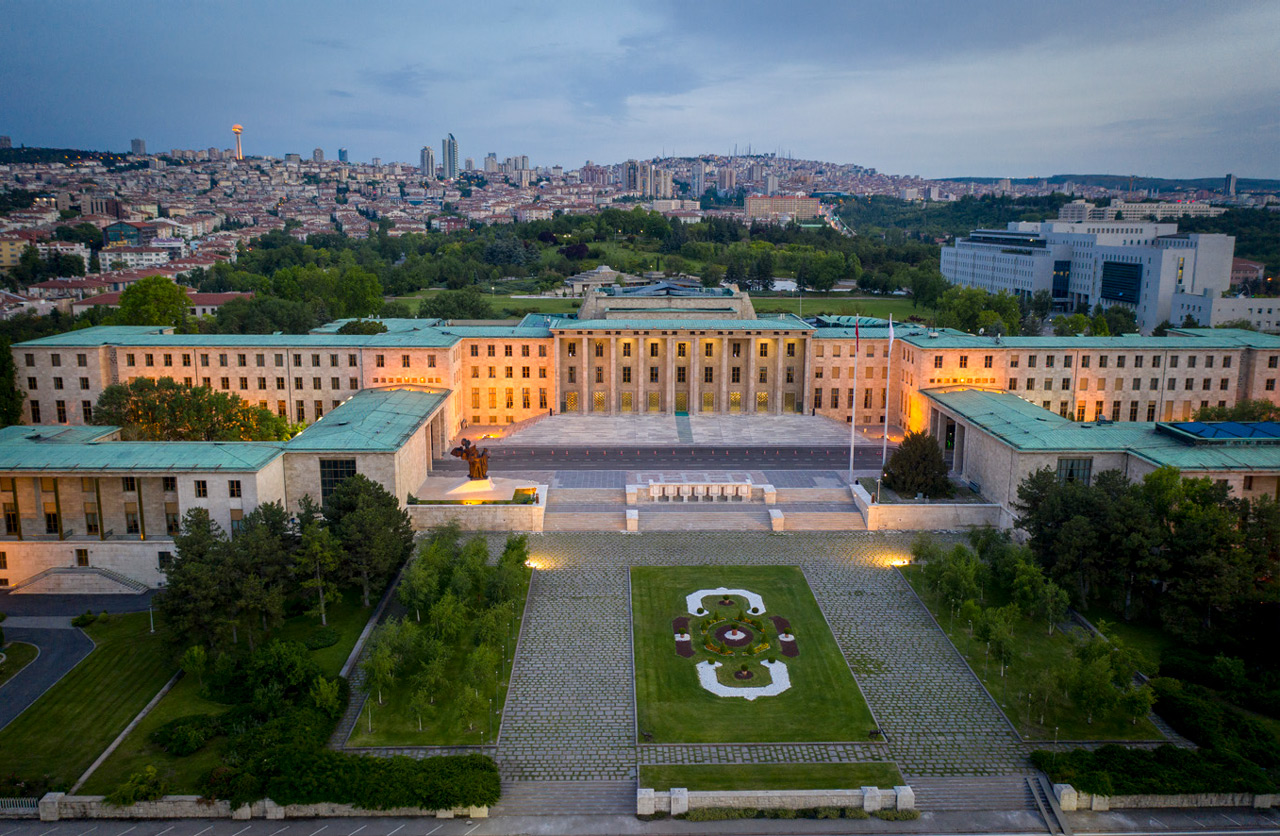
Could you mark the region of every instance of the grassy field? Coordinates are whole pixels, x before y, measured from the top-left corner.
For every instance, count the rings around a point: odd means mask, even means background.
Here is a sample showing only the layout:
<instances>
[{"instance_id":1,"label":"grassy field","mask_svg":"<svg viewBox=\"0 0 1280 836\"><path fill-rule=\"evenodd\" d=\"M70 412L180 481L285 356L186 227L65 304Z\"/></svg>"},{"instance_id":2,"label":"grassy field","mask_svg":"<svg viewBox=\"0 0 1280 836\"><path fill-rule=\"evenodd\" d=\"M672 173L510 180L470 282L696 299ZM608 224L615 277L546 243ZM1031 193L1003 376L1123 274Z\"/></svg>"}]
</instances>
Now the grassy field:
<instances>
[{"instance_id":1,"label":"grassy field","mask_svg":"<svg viewBox=\"0 0 1280 836\"><path fill-rule=\"evenodd\" d=\"M871 786L887 789L903 784L902 775L893 763L875 763L837 764L807 763L773 764L657 765L640 765L639 770L639 787L665 791L677 786L693 791L793 790L854 789Z\"/></svg>"},{"instance_id":2,"label":"grassy field","mask_svg":"<svg viewBox=\"0 0 1280 836\"><path fill-rule=\"evenodd\" d=\"M177 758L163 751L149 741L151 732L173 719L194 714L220 714L228 710L230 706L204 699L200 694L200 683L195 677L184 676L96 771L82 789L86 793L106 794L133 773L153 764L175 793L197 793L202 776L221 761L226 738L218 737L192 755ZM327 676L336 676L353 648L371 613L371 608L361 607L359 590L346 590L341 602L330 602L327 623L339 633L339 642L310 652ZM319 629L319 617L300 615L287 620L272 636L281 640L304 641Z\"/></svg>"},{"instance_id":3,"label":"grassy field","mask_svg":"<svg viewBox=\"0 0 1280 836\"><path fill-rule=\"evenodd\" d=\"M37 648L33 645L21 642L11 642L3 648L5 659L0 665L0 685L2 685L14 676L38 656Z\"/></svg>"},{"instance_id":4,"label":"grassy field","mask_svg":"<svg viewBox=\"0 0 1280 836\"><path fill-rule=\"evenodd\" d=\"M453 699L437 701L432 712L422 715L422 732L418 726L418 718L409 709L414 686L404 677L383 692L383 704L379 705L375 694L366 700L365 708L348 741L348 746L412 746L477 744L492 742L498 731L509 685L519 627L509 636L507 658L497 679L496 693L480 695L494 700L487 722L470 731L461 723ZM459 687L467 687L463 674L467 657L463 649L455 651L448 667L450 681L457 682ZM517 595L516 624L521 624L529 580L527 572ZM464 630L458 642L460 649L473 647L473 630ZM372 713L372 731L370 731L370 713Z\"/></svg>"},{"instance_id":5,"label":"grassy field","mask_svg":"<svg viewBox=\"0 0 1280 836\"><path fill-rule=\"evenodd\" d=\"M54 787L66 790L172 676L177 669L160 633L150 634L147 612L112 617L105 623L99 620L85 630L98 646L83 661L0 733L0 762L6 769L25 776L50 776Z\"/></svg>"},{"instance_id":6,"label":"grassy field","mask_svg":"<svg viewBox=\"0 0 1280 836\"><path fill-rule=\"evenodd\" d=\"M1160 732L1145 718L1134 724L1120 716L1097 716L1090 725L1083 713L1069 706L1048 708L1044 723L1040 724L1040 708L1028 706L1028 694L1037 675L1043 670L1063 669L1073 654L1071 639L1057 630L1050 636L1044 623L1038 620L1023 619L1014 625L1015 655L1002 678L1000 664L987 659L985 643L970 637L967 624L951 620L949 609L925 590L921 567L901 567L903 574L929 608L945 632L1021 734L1027 739L1048 740L1058 740L1162 740ZM989 592L987 606L999 606L1007 602L994 600Z\"/></svg>"},{"instance_id":7,"label":"grassy field","mask_svg":"<svg viewBox=\"0 0 1280 836\"><path fill-rule=\"evenodd\" d=\"M657 743L687 743L867 740L875 723L800 569L792 567L636 567L631 570L638 726ZM703 648L699 620L686 612L685 596L701 588L744 588L762 596L766 609L763 618L772 647L755 659L774 658L787 663L792 685L785 693L752 700L716 696L700 686L694 664L714 656ZM785 659L776 651L777 641L769 616L786 617L797 640L799 656ZM687 659L677 655L673 639L672 620L678 616L690 616L695 656ZM737 668L744 659L724 659L721 674ZM752 669L764 674L764 668L752 661Z\"/></svg>"}]
</instances>

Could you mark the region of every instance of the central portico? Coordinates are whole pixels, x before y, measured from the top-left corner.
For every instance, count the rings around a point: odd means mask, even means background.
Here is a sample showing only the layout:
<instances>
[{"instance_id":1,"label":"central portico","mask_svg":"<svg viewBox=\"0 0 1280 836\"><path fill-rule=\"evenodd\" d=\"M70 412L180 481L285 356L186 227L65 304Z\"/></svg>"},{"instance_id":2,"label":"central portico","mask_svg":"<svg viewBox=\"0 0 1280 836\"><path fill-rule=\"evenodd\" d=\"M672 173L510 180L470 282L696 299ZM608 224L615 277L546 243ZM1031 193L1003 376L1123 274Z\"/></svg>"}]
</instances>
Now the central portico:
<instances>
[{"instance_id":1,"label":"central portico","mask_svg":"<svg viewBox=\"0 0 1280 836\"><path fill-rule=\"evenodd\" d=\"M668 283L634 288L614 287L595 290L583 303L577 319L549 318L547 326L554 336L557 362L556 401L564 413L603 414L653 413L735 414L742 413L775 414L802 412L811 325L792 315L757 317L748 297L735 287L707 289Z\"/></svg>"}]
</instances>

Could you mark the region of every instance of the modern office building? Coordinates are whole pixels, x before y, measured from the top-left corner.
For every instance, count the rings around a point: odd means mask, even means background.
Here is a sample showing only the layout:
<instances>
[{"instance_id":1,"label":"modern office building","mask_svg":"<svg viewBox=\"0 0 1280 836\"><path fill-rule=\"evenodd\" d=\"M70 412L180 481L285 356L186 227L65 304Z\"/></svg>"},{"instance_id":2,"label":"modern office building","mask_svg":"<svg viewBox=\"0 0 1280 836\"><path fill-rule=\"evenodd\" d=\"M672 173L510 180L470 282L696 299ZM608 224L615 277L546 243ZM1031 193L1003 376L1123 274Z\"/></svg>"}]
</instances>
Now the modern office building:
<instances>
[{"instance_id":1,"label":"modern office building","mask_svg":"<svg viewBox=\"0 0 1280 836\"><path fill-rule=\"evenodd\" d=\"M146 156L146 143L144 139L135 138L131 140L131 155L136 156Z\"/></svg>"},{"instance_id":2,"label":"modern office building","mask_svg":"<svg viewBox=\"0 0 1280 836\"><path fill-rule=\"evenodd\" d=\"M442 142L442 154L443 178L446 180L452 180L456 178L459 170L458 165L458 143L451 132Z\"/></svg>"},{"instance_id":3,"label":"modern office building","mask_svg":"<svg viewBox=\"0 0 1280 836\"><path fill-rule=\"evenodd\" d=\"M820 202L818 198L794 196L772 196L750 195L745 199L748 220L763 219L774 219L785 217L794 220L814 219L819 214Z\"/></svg>"},{"instance_id":4,"label":"modern office building","mask_svg":"<svg viewBox=\"0 0 1280 836\"><path fill-rule=\"evenodd\" d=\"M695 160L691 170L690 189L694 199L698 199L702 197L706 190L705 167L704 163L700 160Z\"/></svg>"},{"instance_id":5,"label":"modern office building","mask_svg":"<svg viewBox=\"0 0 1280 836\"><path fill-rule=\"evenodd\" d=\"M420 152L420 168L423 179L432 180L436 178L436 167L434 153L433 149L428 146L423 146Z\"/></svg>"},{"instance_id":6,"label":"modern office building","mask_svg":"<svg viewBox=\"0 0 1280 836\"><path fill-rule=\"evenodd\" d=\"M338 161L341 163L345 163L349 162L348 155L348 149L344 148L339 148L338 153Z\"/></svg>"},{"instance_id":7,"label":"modern office building","mask_svg":"<svg viewBox=\"0 0 1280 836\"><path fill-rule=\"evenodd\" d=\"M325 159L323 148L314 148L312 155L312 161L318 163L323 163Z\"/></svg>"},{"instance_id":8,"label":"modern office building","mask_svg":"<svg viewBox=\"0 0 1280 836\"><path fill-rule=\"evenodd\" d=\"M1224 192L1229 197L1235 197L1237 192L1238 182L1237 176L1233 174L1227 174L1224 179Z\"/></svg>"},{"instance_id":9,"label":"modern office building","mask_svg":"<svg viewBox=\"0 0 1280 836\"><path fill-rule=\"evenodd\" d=\"M1042 289L1051 292L1057 309L1068 311L1121 304L1134 310L1140 329L1147 334L1163 321L1183 322L1178 312L1190 313L1200 324L1210 325L1212 304L1229 287L1235 238L1217 234L1178 234L1176 224L1114 221L1078 222L1047 221L1042 223L1011 222L1005 230L977 230L941 250L941 273L952 283L1027 297Z\"/></svg>"},{"instance_id":10,"label":"modern office building","mask_svg":"<svg viewBox=\"0 0 1280 836\"><path fill-rule=\"evenodd\" d=\"M1082 200L1076 200L1060 207L1058 220L1070 222L1099 221L1155 221L1176 220L1184 216L1197 217L1216 217L1227 211L1226 207L1215 206L1201 202L1127 202L1114 197L1108 205L1101 206Z\"/></svg>"}]
</instances>

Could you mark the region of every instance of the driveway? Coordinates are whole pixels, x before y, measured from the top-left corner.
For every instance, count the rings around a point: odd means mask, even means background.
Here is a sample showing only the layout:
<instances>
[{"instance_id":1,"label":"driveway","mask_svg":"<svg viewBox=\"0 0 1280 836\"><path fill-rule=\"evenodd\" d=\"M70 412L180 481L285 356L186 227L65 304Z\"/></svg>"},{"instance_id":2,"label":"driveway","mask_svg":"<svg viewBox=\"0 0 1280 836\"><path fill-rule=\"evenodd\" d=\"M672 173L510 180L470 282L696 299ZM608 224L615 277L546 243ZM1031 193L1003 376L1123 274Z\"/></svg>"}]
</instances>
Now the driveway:
<instances>
[{"instance_id":1,"label":"driveway","mask_svg":"<svg viewBox=\"0 0 1280 836\"><path fill-rule=\"evenodd\" d=\"M0 729L4 728L91 652L95 645L82 631L70 625L70 616L11 616L2 624L6 640L25 642L37 646L40 655L0 688ZM40 598L45 596L15 596Z\"/></svg>"},{"instance_id":2,"label":"driveway","mask_svg":"<svg viewBox=\"0 0 1280 836\"><path fill-rule=\"evenodd\" d=\"M95 612L121 613L145 611L155 591L150 590L136 595L96 595L11 593L6 591L0 593L0 611L10 616L63 616L70 617L81 614L88 610ZM6 622L2 625L7 629L10 623Z\"/></svg>"}]
</instances>

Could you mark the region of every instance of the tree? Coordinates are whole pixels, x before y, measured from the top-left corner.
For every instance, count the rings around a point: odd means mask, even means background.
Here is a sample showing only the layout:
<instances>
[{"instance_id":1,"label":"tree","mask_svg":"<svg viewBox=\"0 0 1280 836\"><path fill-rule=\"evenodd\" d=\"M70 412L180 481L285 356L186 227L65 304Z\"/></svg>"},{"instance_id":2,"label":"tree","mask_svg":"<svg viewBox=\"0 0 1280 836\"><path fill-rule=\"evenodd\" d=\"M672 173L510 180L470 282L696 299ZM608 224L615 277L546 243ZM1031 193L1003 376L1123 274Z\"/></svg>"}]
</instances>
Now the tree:
<instances>
[{"instance_id":1,"label":"tree","mask_svg":"<svg viewBox=\"0 0 1280 836\"><path fill-rule=\"evenodd\" d=\"M337 541L330 531L318 522L311 522L302 531L301 541L296 558L297 571L303 579L301 585L303 589L313 590L317 597L317 606L307 614L319 614L321 626L327 626L326 599L338 598L340 591L333 577L340 563L341 552Z\"/></svg>"},{"instance_id":2,"label":"tree","mask_svg":"<svg viewBox=\"0 0 1280 836\"><path fill-rule=\"evenodd\" d=\"M419 733L423 731L423 715L430 711L430 707L434 702L434 695L430 690L419 687L414 690L411 696L409 706L410 711L414 714L417 720Z\"/></svg>"},{"instance_id":3,"label":"tree","mask_svg":"<svg viewBox=\"0 0 1280 836\"><path fill-rule=\"evenodd\" d=\"M26 394L16 383L16 369L9 339L0 338L0 427L21 423L23 419L23 404Z\"/></svg>"},{"instance_id":4,"label":"tree","mask_svg":"<svg viewBox=\"0 0 1280 836\"><path fill-rule=\"evenodd\" d=\"M368 654L361 664L361 668L365 675L365 688L367 692L376 692L379 705L383 704L382 690L394 684L396 669L398 662L392 649L388 643L375 641Z\"/></svg>"},{"instance_id":5,"label":"tree","mask_svg":"<svg viewBox=\"0 0 1280 836\"><path fill-rule=\"evenodd\" d=\"M167 278L160 276L150 276L137 281L124 290L120 296L117 322L123 325L168 326L179 327L185 326L190 308L190 302L185 289Z\"/></svg>"},{"instance_id":6,"label":"tree","mask_svg":"<svg viewBox=\"0 0 1280 836\"><path fill-rule=\"evenodd\" d=\"M363 606L369 606L371 587L383 585L412 552L413 533L407 512L400 508L398 500L380 485L362 474L356 474L339 483L324 504L324 517L330 529L336 536L347 556L347 575L361 584Z\"/></svg>"},{"instance_id":7,"label":"tree","mask_svg":"<svg viewBox=\"0 0 1280 836\"><path fill-rule=\"evenodd\" d=\"M1192 420L1201 421L1271 422L1280 420L1280 406L1264 399L1242 400L1231 406L1225 407L1209 406L1198 409Z\"/></svg>"},{"instance_id":8,"label":"tree","mask_svg":"<svg viewBox=\"0 0 1280 836\"><path fill-rule=\"evenodd\" d=\"M419 308L419 316L424 318L451 319L487 319L493 317L493 310L489 300L484 297L476 285L469 285L459 290L453 291L443 291L424 299Z\"/></svg>"},{"instance_id":9,"label":"tree","mask_svg":"<svg viewBox=\"0 0 1280 836\"><path fill-rule=\"evenodd\" d=\"M884 474L884 484L904 497L922 494L930 498L951 496L953 487L947 475L947 466L940 448L933 436L923 431L907 433L899 447L890 458Z\"/></svg>"},{"instance_id":10,"label":"tree","mask_svg":"<svg viewBox=\"0 0 1280 836\"><path fill-rule=\"evenodd\" d=\"M361 319L355 319L344 323L337 331L338 334L347 335L369 335L385 333L388 329L383 323L371 320Z\"/></svg>"},{"instance_id":11,"label":"tree","mask_svg":"<svg viewBox=\"0 0 1280 836\"><path fill-rule=\"evenodd\" d=\"M710 288L718 287L724 278L724 271L719 265L708 263L703 270L700 281L703 287Z\"/></svg>"},{"instance_id":12,"label":"tree","mask_svg":"<svg viewBox=\"0 0 1280 836\"><path fill-rule=\"evenodd\" d=\"M102 391L93 415L95 425L121 426L123 439L130 440L170 441L256 441L283 440L290 436L291 430L286 420L267 410L244 401L234 394L215 391L207 387L186 386L166 377L155 379L140 377L121 384L112 384Z\"/></svg>"},{"instance_id":13,"label":"tree","mask_svg":"<svg viewBox=\"0 0 1280 836\"><path fill-rule=\"evenodd\" d=\"M202 688L203 686L203 674L207 668L208 658L206 648L201 645L192 645L183 653L180 666L184 673L188 675L196 675Z\"/></svg>"},{"instance_id":14,"label":"tree","mask_svg":"<svg viewBox=\"0 0 1280 836\"><path fill-rule=\"evenodd\" d=\"M185 514L179 534L174 537L175 554L166 575L166 586L155 596L154 604L163 621L169 626L168 634L177 642L196 642L215 649L225 645L233 619L235 588L229 581L230 562L226 551L227 539L224 533L212 520L206 507L194 507Z\"/></svg>"}]
</instances>

